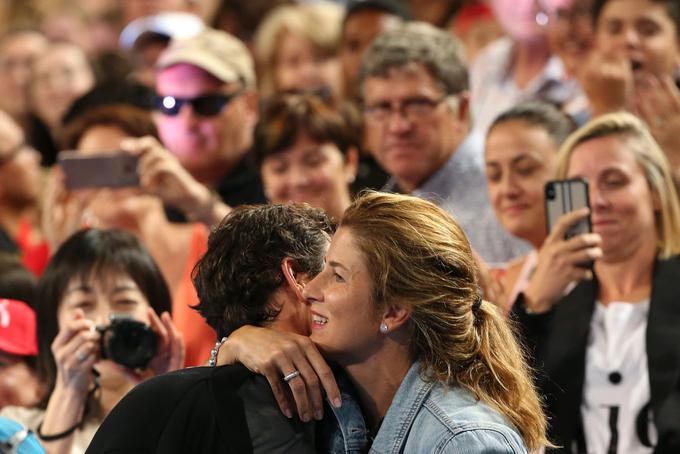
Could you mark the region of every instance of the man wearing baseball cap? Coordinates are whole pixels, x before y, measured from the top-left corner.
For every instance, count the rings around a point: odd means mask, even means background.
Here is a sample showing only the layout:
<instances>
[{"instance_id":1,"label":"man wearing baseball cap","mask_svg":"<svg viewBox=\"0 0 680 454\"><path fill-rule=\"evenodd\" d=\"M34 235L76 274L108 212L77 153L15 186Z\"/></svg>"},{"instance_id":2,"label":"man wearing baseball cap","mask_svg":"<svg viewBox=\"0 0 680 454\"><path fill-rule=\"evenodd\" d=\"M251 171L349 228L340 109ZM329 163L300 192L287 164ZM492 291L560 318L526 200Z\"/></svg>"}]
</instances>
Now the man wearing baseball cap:
<instances>
[{"instance_id":1,"label":"man wearing baseball cap","mask_svg":"<svg viewBox=\"0 0 680 454\"><path fill-rule=\"evenodd\" d=\"M20 301L0 298L0 408L11 405L16 406L32 406L38 403L41 396L41 388L35 375L35 358L37 354L36 323L36 317L34 311L25 303Z\"/></svg>"},{"instance_id":2,"label":"man wearing baseball cap","mask_svg":"<svg viewBox=\"0 0 680 454\"><path fill-rule=\"evenodd\" d=\"M161 55L157 63L155 112L154 117L161 140L195 179L217 192L227 204L233 206L246 203L262 203L266 201L257 172L248 166L246 156L252 144L252 133L257 120L257 94L255 88L255 74L253 61L247 48L240 40L224 32L207 28L196 36L186 39L174 41Z\"/></svg>"}]
</instances>

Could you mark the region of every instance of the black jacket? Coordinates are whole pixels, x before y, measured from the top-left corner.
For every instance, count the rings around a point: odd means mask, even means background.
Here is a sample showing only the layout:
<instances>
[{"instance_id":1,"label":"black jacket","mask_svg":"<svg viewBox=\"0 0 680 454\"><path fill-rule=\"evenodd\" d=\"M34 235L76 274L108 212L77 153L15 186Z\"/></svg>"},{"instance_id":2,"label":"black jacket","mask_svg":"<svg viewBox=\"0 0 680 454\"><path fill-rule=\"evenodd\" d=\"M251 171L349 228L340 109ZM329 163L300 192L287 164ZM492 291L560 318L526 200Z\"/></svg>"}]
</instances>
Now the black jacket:
<instances>
[{"instance_id":1,"label":"black jacket","mask_svg":"<svg viewBox=\"0 0 680 454\"><path fill-rule=\"evenodd\" d=\"M266 379L249 371L241 365L190 368L155 377L140 384L124 397L102 424L85 454L125 454L236 453L279 452L314 453L314 426L295 419L289 420L279 410Z\"/></svg>"},{"instance_id":2,"label":"black jacket","mask_svg":"<svg viewBox=\"0 0 680 454\"><path fill-rule=\"evenodd\" d=\"M598 284L595 280L582 282L556 304L551 311L543 314L527 314L520 296L512 311L520 326L520 331L532 355L533 366L537 369L537 385L544 396L550 425L549 436L552 442L562 447L561 452L582 452L583 445L580 410L583 393L587 344L598 291ZM680 256L667 260L660 260L655 263L646 335L646 346L651 394L650 406L659 435L655 453L680 453Z\"/></svg>"}]
</instances>

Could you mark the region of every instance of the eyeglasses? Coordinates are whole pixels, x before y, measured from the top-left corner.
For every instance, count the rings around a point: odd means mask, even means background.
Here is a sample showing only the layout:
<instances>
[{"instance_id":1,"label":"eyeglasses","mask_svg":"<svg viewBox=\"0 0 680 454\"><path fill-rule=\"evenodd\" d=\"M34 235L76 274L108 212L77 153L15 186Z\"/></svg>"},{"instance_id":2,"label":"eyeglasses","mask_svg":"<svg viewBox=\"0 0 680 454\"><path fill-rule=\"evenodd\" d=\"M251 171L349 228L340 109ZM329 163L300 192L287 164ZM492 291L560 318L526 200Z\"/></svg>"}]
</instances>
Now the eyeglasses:
<instances>
[{"instance_id":1,"label":"eyeglasses","mask_svg":"<svg viewBox=\"0 0 680 454\"><path fill-rule=\"evenodd\" d=\"M438 99L432 99L425 97L415 97L407 98L399 102L394 102L386 101L364 106L363 110L366 119L376 121L386 121L391 117L392 113L397 112L410 121L414 121L431 116L437 107L452 95L445 95Z\"/></svg>"},{"instance_id":2,"label":"eyeglasses","mask_svg":"<svg viewBox=\"0 0 680 454\"><path fill-rule=\"evenodd\" d=\"M156 95L154 101L154 109L167 116L176 116L180 112L183 105L189 103L192 107L193 112L198 115L209 117L215 116L221 113L224 108L235 98L241 94L241 90L231 94L225 94L219 93L209 94L193 98L183 98L171 96L164 96Z\"/></svg>"}]
</instances>

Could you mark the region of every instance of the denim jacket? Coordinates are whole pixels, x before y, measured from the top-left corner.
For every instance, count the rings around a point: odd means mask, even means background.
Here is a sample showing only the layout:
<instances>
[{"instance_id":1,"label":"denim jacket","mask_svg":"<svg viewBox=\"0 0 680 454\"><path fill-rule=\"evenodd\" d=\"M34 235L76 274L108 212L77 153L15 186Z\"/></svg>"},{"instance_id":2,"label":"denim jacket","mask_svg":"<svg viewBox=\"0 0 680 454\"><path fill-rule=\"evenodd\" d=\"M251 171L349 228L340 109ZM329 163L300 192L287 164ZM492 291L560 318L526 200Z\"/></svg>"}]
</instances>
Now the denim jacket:
<instances>
[{"instance_id":1,"label":"denim jacket","mask_svg":"<svg viewBox=\"0 0 680 454\"><path fill-rule=\"evenodd\" d=\"M366 453L368 446L368 433L358 400L357 394L349 378L342 371L334 370L336 379L341 394L342 404L340 408L335 408L329 404L325 405L323 420L317 424L317 452L328 454L355 454Z\"/></svg>"},{"instance_id":2,"label":"denim jacket","mask_svg":"<svg viewBox=\"0 0 680 454\"><path fill-rule=\"evenodd\" d=\"M400 386L390 406L372 446L369 452L374 454L401 453L455 453L459 454L476 453L494 454L499 453L527 453L527 449L516 429L501 416L498 412L476 399L467 391L458 387L449 387L436 382L432 383L424 382L420 376L420 363L416 362L412 365Z\"/></svg>"}]
</instances>

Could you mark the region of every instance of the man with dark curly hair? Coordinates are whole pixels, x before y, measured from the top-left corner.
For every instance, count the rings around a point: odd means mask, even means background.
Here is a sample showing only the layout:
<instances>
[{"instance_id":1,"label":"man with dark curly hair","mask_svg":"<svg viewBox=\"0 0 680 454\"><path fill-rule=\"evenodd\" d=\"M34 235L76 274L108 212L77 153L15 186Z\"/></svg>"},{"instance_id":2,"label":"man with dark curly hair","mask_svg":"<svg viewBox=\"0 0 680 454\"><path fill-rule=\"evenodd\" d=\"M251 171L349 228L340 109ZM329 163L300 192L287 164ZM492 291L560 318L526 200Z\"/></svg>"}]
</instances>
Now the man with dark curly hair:
<instances>
[{"instance_id":1,"label":"man with dark curly hair","mask_svg":"<svg viewBox=\"0 0 680 454\"><path fill-rule=\"evenodd\" d=\"M87 453L150 452L177 453L254 452L271 453L280 452L315 453L314 425L281 413L266 378L238 365L215 367L201 367L182 370L151 379L138 386L123 399L104 422L89 447ZM200 301L196 308L222 340L234 330L245 325L265 326L278 330L310 335L310 313L300 291L302 285L320 272L333 228L331 221L322 211L305 205L269 205L265 206L242 206L234 209L210 235L207 252L194 269L194 281Z\"/></svg>"}]
</instances>

